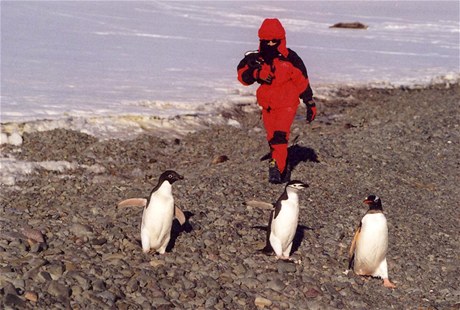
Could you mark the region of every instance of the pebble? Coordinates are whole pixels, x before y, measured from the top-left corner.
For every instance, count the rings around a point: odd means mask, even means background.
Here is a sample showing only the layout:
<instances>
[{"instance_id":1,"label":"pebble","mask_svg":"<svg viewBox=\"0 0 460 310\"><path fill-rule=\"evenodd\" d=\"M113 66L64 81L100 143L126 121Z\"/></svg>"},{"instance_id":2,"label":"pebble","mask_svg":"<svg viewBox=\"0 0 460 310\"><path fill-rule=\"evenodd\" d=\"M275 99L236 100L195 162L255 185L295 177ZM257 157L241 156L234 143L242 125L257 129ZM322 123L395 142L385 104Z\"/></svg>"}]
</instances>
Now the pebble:
<instances>
[{"instance_id":1,"label":"pebble","mask_svg":"<svg viewBox=\"0 0 460 310\"><path fill-rule=\"evenodd\" d=\"M4 294L17 295L18 293L15 287L12 283L8 282L6 282L3 286L3 290Z\"/></svg>"},{"instance_id":2,"label":"pebble","mask_svg":"<svg viewBox=\"0 0 460 310\"><path fill-rule=\"evenodd\" d=\"M36 292L30 291L26 291L24 294L24 298L34 303L36 303L38 300L38 294Z\"/></svg>"},{"instance_id":3,"label":"pebble","mask_svg":"<svg viewBox=\"0 0 460 310\"><path fill-rule=\"evenodd\" d=\"M22 309L26 307L26 302L23 300L18 296L14 294L6 294L3 299L3 305L6 307L10 307L14 309Z\"/></svg>"},{"instance_id":4,"label":"pebble","mask_svg":"<svg viewBox=\"0 0 460 310\"><path fill-rule=\"evenodd\" d=\"M42 271L38 273L37 276L38 281L43 282L48 282L52 280L52 278L50 274L46 271Z\"/></svg>"},{"instance_id":5,"label":"pebble","mask_svg":"<svg viewBox=\"0 0 460 310\"><path fill-rule=\"evenodd\" d=\"M280 260L278 260L277 264L277 268L279 273L295 273L296 271L296 265L292 262L287 262Z\"/></svg>"},{"instance_id":6,"label":"pebble","mask_svg":"<svg viewBox=\"0 0 460 310\"><path fill-rule=\"evenodd\" d=\"M57 298L62 301L67 299L70 295L70 289L66 286L58 282L53 280L54 281L51 281L48 287L47 292L51 295L56 297Z\"/></svg>"},{"instance_id":7,"label":"pebble","mask_svg":"<svg viewBox=\"0 0 460 310\"><path fill-rule=\"evenodd\" d=\"M279 292L283 291L283 289L287 286L279 279L275 279L265 284L265 287L272 289L275 291Z\"/></svg>"},{"instance_id":8,"label":"pebble","mask_svg":"<svg viewBox=\"0 0 460 310\"><path fill-rule=\"evenodd\" d=\"M91 227L88 225L86 225L78 223L73 223L70 228L70 231L77 237L81 238L91 236L93 235L93 231Z\"/></svg>"},{"instance_id":9,"label":"pebble","mask_svg":"<svg viewBox=\"0 0 460 310\"><path fill-rule=\"evenodd\" d=\"M266 307L270 307L273 303L271 300L261 297L256 297L255 300L255 305L258 307L262 308Z\"/></svg>"},{"instance_id":10,"label":"pebble","mask_svg":"<svg viewBox=\"0 0 460 310\"><path fill-rule=\"evenodd\" d=\"M64 271L64 266L61 264L51 264L46 266L46 270L48 271L50 275L53 280L57 280L63 275Z\"/></svg>"}]
</instances>

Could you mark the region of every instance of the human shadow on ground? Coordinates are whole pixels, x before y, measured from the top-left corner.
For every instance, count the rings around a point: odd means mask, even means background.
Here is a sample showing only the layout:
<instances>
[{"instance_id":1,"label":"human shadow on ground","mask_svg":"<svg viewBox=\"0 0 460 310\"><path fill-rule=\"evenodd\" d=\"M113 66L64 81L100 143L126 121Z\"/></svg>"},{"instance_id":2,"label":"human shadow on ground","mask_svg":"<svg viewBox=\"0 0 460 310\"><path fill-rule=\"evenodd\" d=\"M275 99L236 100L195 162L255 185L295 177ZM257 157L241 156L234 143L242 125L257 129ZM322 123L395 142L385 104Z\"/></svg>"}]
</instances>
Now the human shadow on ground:
<instances>
[{"instance_id":1,"label":"human shadow on ground","mask_svg":"<svg viewBox=\"0 0 460 310\"><path fill-rule=\"evenodd\" d=\"M288 147L288 155L287 160L292 170L294 170L297 165L302 162L308 162L308 161L312 162L319 163L318 157L314 149L308 147L302 146L296 143ZM260 161L269 160L272 154L268 153L260 158Z\"/></svg>"},{"instance_id":2,"label":"human shadow on ground","mask_svg":"<svg viewBox=\"0 0 460 310\"><path fill-rule=\"evenodd\" d=\"M314 228L303 225L298 225L294 237L290 255L291 255L296 252L299 248L305 235L305 231L308 230L314 230ZM259 250L260 251L268 255L272 254L274 252L267 239L267 243L264 248ZM267 232L268 226L254 226L251 228L262 230L266 232Z\"/></svg>"}]
</instances>

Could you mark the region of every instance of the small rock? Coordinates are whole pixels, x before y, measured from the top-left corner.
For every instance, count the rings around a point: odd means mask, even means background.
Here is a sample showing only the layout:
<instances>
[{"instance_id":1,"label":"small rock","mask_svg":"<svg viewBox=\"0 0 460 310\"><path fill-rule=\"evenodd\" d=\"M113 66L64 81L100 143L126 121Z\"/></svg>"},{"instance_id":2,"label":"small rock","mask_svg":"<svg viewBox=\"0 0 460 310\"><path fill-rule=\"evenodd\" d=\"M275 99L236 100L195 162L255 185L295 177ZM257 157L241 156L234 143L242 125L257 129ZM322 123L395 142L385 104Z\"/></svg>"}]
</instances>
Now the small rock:
<instances>
[{"instance_id":1,"label":"small rock","mask_svg":"<svg viewBox=\"0 0 460 310\"><path fill-rule=\"evenodd\" d=\"M6 294L4 298L4 299L3 303L5 307L10 307L14 309L22 309L26 307L26 302L24 301L18 296L14 294Z\"/></svg>"},{"instance_id":2,"label":"small rock","mask_svg":"<svg viewBox=\"0 0 460 310\"><path fill-rule=\"evenodd\" d=\"M46 267L46 268L50 275L53 280L57 280L58 279L63 275L64 271L64 266L60 264L52 264L47 266Z\"/></svg>"},{"instance_id":3,"label":"small rock","mask_svg":"<svg viewBox=\"0 0 460 310\"><path fill-rule=\"evenodd\" d=\"M46 242L45 241L44 237L41 231L39 230L28 227L23 227L21 231L23 235L32 240L36 242L42 243Z\"/></svg>"},{"instance_id":4,"label":"small rock","mask_svg":"<svg viewBox=\"0 0 460 310\"><path fill-rule=\"evenodd\" d=\"M278 292L280 292L287 286L279 279L274 279L266 284L266 287Z\"/></svg>"},{"instance_id":5,"label":"small rock","mask_svg":"<svg viewBox=\"0 0 460 310\"><path fill-rule=\"evenodd\" d=\"M90 287L90 280L83 274L79 272L73 271L67 273L66 277L72 277L78 284L83 290L88 290Z\"/></svg>"},{"instance_id":6,"label":"small rock","mask_svg":"<svg viewBox=\"0 0 460 310\"><path fill-rule=\"evenodd\" d=\"M150 266L154 267L155 268L160 266L164 266L164 262L160 260L156 259L154 259L149 262Z\"/></svg>"},{"instance_id":7,"label":"small rock","mask_svg":"<svg viewBox=\"0 0 460 310\"><path fill-rule=\"evenodd\" d=\"M92 287L94 291L102 291L106 290L106 287L104 281L100 279L98 279L93 282Z\"/></svg>"},{"instance_id":8,"label":"small rock","mask_svg":"<svg viewBox=\"0 0 460 310\"><path fill-rule=\"evenodd\" d=\"M75 264L71 262L66 262L64 263L65 267L65 270L68 272L76 270L76 268L77 268Z\"/></svg>"},{"instance_id":9,"label":"small rock","mask_svg":"<svg viewBox=\"0 0 460 310\"><path fill-rule=\"evenodd\" d=\"M43 282L48 282L52 280L52 279L51 275L47 272L46 271L42 271L38 273L37 276L38 281Z\"/></svg>"},{"instance_id":10,"label":"small rock","mask_svg":"<svg viewBox=\"0 0 460 310\"><path fill-rule=\"evenodd\" d=\"M214 307L216 305L218 301L216 297L210 297L206 300L205 304L205 307L206 309Z\"/></svg>"},{"instance_id":11,"label":"small rock","mask_svg":"<svg viewBox=\"0 0 460 310\"><path fill-rule=\"evenodd\" d=\"M18 292L23 292L25 288L25 283L24 279L20 278L17 278L13 280L12 283Z\"/></svg>"},{"instance_id":12,"label":"small rock","mask_svg":"<svg viewBox=\"0 0 460 310\"><path fill-rule=\"evenodd\" d=\"M161 297L151 298L150 302L154 309L161 307L170 306L171 306L171 303L167 300Z\"/></svg>"},{"instance_id":13,"label":"small rock","mask_svg":"<svg viewBox=\"0 0 460 310\"><path fill-rule=\"evenodd\" d=\"M241 285L246 287L250 289L255 289L260 283L257 279L253 278L244 278L242 279L241 280Z\"/></svg>"},{"instance_id":14,"label":"small rock","mask_svg":"<svg viewBox=\"0 0 460 310\"><path fill-rule=\"evenodd\" d=\"M295 273L296 271L296 267L295 263L287 261L279 260L277 263L278 272L281 273Z\"/></svg>"},{"instance_id":15,"label":"small rock","mask_svg":"<svg viewBox=\"0 0 460 310\"><path fill-rule=\"evenodd\" d=\"M82 287L77 284L78 285L75 285L71 286L71 291L73 296L77 296L81 295L84 291L83 291Z\"/></svg>"},{"instance_id":16,"label":"small rock","mask_svg":"<svg viewBox=\"0 0 460 310\"><path fill-rule=\"evenodd\" d=\"M99 246L104 244L107 243L107 239L103 237L102 238L98 238L91 240L91 244L94 245L95 245Z\"/></svg>"},{"instance_id":17,"label":"small rock","mask_svg":"<svg viewBox=\"0 0 460 310\"><path fill-rule=\"evenodd\" d=\"M266 306L268 307L272 305L273 302L271 300L261 297L256 297L255 300L255 304L257 307L264 308Z\"/></svg>"},{"instance_id":18,"label":"small rock","mask_svg":"<svg viewBox=\"0 0 460 310\"><path fill-rule=\"evenodd\" d=\"M60 300L62 301L67 299L70 295L70 289L66 286L62 284L57 281L53 280L54 281L51 281L48 287L47 291L50 295L54 296Z\"/></svg>"},{"instance_id":19,"label":"small rock","mask_svg":"<svg viewBox=\"0 0 460 310\"><path fill-rule=\"evenodd\" d=\"M135 277L132 277L128 282L126 286L126 289L129 293L137 291L139 288L139 283Z\"/></svg>"},{"instance_id":20,"label":"small rock","mask_svg":"<svg viewBox=\"0 0 460 310\"><path fill-rule=\"evenodd\" d=\"M304 293L307 298L315 298L321 294L322 293L318 290L314 288L308 288Z\"/></svg>"},{"instance_id":21,"label":"small rock","mask_svg":"<svg viewBox=\"0 0 460 310\"><path fill-rule=\"evenodd\" d=\"M41 249L42 251L42 244L40 243L35 242L31 242L30 247L30 251L28 252L32 253L36 253L40 252Z\"/></svg>"},{"instance_id":22,"label":"small rock","mask_svg":"<svg viewBox=\"0 0 460 310\"><path fill-rule=\"evenodd\" d=\"M112 304L114 303L116 299L116 295L113 293L109 291L106 291L99 293L97 296L102 298L108 301Z\"/></svg>"},{"instance_id":23,"label":"small rock","mask_svg":"<svg viewBox=\"0 0 460 310\"><path fill-rule=\"evenodd\" d=\"M92 229L89 225L85 225L78 223L73 223L70 229L71 232L77 237L81 238L91 236L93 233Z\"/></svg>"},{"instance_id":24,"label":"small rock","mask_svg":"<svg viewBox=\"0 0 460 310\"><path fill-rule=\"evenodd\" d=\"M229 160L228 156L224 155L220 155L215 157L214 157L212 161L212 164L217 164L222 163Z\"/></svg>"},{"instance_id":25,"label":"small rock","mask_svg":"<svg viewBox=\"0 0 460 310\"><path fill-rule=\"evenodd\" d=\"M5 282L7 283L3 286L3 291L5 295L7 294L16 295L17 295L17 291L13 284L9 282Z\"/></svg>"},{"instance_id":26,"label":"small rock","mask_svg":"<svg viewBox=\"0 0 460 310\"><path fill-rule=\"evenodd\" d=\"M38 294L32 291L26 291L24 294L25 299L35 303L36 302L38 301Z\"/></svg>"}]
</instances>

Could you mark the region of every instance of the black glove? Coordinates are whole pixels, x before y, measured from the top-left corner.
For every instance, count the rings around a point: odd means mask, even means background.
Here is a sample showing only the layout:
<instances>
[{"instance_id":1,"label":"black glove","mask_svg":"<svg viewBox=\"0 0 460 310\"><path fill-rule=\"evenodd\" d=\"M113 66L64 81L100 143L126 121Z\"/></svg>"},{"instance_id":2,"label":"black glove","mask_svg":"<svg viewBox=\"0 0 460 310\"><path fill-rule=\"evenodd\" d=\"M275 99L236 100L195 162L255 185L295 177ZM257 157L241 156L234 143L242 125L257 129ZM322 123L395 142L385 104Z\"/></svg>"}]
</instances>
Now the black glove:
<instances>
[{"instance_id":1,"label":"black glove","mask_svg":"<svg viewBox=\"0 0 460 310\"><path fill-rule=\"evenodd\" d=\"M251 69L259 69L261 66L262 61L261 60L259 57L259 53L255 51L250 51L245 54L247 66Z\"/></svg>"},{"instance_id":2,"label":"black glove","mask_svg":"<svg viewBox=\"0 0 460 310\"><path fill-rule=\"evenodd\" d=\"M306 105L306 120L309 124L310 123L315 119L317 111L315 102L312 100L310 100Z\"/></svg>"}]
</instances>

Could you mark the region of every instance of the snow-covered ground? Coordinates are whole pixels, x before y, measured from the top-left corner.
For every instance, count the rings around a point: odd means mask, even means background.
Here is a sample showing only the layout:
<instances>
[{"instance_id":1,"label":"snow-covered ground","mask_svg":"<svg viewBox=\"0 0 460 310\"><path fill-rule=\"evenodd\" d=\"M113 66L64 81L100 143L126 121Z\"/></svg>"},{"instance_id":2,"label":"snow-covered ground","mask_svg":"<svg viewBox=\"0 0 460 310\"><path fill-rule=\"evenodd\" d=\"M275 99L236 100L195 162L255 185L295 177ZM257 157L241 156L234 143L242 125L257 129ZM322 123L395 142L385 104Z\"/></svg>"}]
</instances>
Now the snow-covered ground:
<instances>
[{"instance_id":1,"label":"snow-covered ground","mask_svg":"<svg viewBox=\"0 0 460 310\"><path fill-rule=\"evenodd\" d=\"M302 57L308 69L313 89L318 96L325 96L334 86L347 84L408 85L428 83L434 79L456 80L460 77L459 1L141 1L1 1L1 140L20 144L22 131L44 130L59 127L70 128L103 137L128 137L147 128L182 131L198 126L200 122L225 122L211 113L217 109L238 103L253 102L256 86L244 87L236 80L236 67L245 51L256 49L258 45L257 30L265 17L278 17L287 30L287 44ZM338 22L355 22L367 24L367 30L334 29L329 27ZM186 121L177 121L176 115L186 115Z\"/></svg>"}]
</instances>

